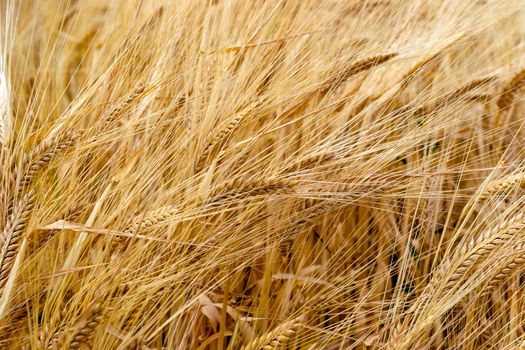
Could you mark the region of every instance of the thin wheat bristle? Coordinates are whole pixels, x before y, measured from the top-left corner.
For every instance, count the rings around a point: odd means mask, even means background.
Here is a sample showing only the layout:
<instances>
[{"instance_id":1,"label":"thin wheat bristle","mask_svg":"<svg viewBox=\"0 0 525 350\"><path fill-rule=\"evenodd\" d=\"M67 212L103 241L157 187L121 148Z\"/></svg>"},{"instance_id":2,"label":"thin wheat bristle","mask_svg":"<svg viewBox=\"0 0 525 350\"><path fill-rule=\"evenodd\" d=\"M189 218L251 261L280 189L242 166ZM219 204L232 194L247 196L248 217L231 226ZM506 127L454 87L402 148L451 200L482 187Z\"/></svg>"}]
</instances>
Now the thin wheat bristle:
<instances>
[{"instance_id":1,"label":"thin wheat bristle","mask_svg":"<svg viewBox=\"0 0 525 350\"><path fill-rule=\"evenodd\" d=\"M0 57L0 142L1 146L0 151L1 152L7 149L8 139L12 131L13 123L11 119L10 110L10 99L8 87L8 81L6 76L5 63L3 57Z\"/></svg>"}]
</instances>

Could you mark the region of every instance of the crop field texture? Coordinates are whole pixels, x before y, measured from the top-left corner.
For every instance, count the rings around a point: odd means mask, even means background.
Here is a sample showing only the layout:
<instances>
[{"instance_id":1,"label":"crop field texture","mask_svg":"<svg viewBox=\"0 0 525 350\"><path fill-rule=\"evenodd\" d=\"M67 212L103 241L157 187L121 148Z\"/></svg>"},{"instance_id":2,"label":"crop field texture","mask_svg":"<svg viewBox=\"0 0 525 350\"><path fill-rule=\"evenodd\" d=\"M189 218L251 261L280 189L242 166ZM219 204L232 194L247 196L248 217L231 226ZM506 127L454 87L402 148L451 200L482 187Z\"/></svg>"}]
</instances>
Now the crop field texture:
<instances>
[{"instance_id":1,"label":"crop field texture","mask_svg":"<svg viewBox=\"0 0 525 350\"><path fill-rule=\"evenodd\" d=\"M190 350L366 350L525 349L525 0L4 0L0 2L0 349Z\"/></svg>"}]
</instances>

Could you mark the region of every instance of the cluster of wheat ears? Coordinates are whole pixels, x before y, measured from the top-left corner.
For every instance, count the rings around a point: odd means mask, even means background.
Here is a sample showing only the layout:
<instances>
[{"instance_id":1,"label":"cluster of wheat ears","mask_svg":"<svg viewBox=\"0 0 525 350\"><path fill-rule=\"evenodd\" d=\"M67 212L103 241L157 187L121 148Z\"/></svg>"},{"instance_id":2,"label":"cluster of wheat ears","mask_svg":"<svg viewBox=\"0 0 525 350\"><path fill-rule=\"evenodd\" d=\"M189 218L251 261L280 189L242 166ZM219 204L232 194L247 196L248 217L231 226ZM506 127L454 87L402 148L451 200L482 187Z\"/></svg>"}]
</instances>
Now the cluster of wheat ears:
<instances>
[{"instance_id":1,"label":"cluster of wheat ears","mask_svg":"<svg viewBox=\"0 0 525 350\"><path fill-rule=\"evenodd\" d=\"M0 349L195 349L199 350L348 349L525 349L525 1L515 0L3 0L0 5Z\"/></svg>"}]
</instances>

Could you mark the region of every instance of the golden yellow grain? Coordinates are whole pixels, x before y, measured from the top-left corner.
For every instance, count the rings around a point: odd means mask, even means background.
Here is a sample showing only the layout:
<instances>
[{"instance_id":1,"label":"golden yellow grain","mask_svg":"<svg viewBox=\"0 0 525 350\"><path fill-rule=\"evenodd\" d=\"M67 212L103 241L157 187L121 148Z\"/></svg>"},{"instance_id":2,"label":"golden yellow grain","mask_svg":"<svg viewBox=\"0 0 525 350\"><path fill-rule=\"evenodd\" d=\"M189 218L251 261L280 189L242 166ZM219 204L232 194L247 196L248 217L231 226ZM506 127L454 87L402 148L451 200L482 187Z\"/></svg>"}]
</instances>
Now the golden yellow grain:
<instances>
[{"instance_id":1,"label":"golden yellow grain","mask_svg":"<svg viewBox=\"0 0 525 350\"><path fill-rule=\"evenodd\" d=\"M22 237L27 227L33 207L34 194L28 191L16 206L13 211L10 218L4 228L0 240L1 249L0 254L0 290L4 288L7 282L21 243Z\"/></svg>"},{"instance_id":2,"label":"golden yellow grain","mask_svg":"<svg viewBox=\"0 0 525 350\"><path fill-rule=\"evenodd\" d=\"M96 329L103 320L103 313L104 309L102 305L96 303L92 308L88 317L79 325L74 326L76 328L72 333L68 329L72 327L61 328L63 330L57 338L59 339L48 345L48 349L52 350L65 349L80 349L88 346L89 342L93 336ZM56 335L52 337L56 339Z\"/></svg>"},{"instance_id":3,"label":"golden yellow grain","mask_svg":"<svg viewBox=\"0 0 525 350\"><path fill-rule=\"evenodd\" d=\"M250 178L238 177L223 184L213 189L212 193L209 200L209 203L219 204L224 202L271 195L284 195L291 192L297 184L297 181L280 178Z\"/></svg>"},{"instance_id":4,"label":"golden yellow grain","mask_svg":"<svg viewBox=\"0 0 525 350\"><path fill-rule=\"evenodd\" d=\"M241 348L241 350L256 350L261 349L268 350L272 350L280 348L286 345L287 342L294 336L303 328L303 319L304 318L300 317L286 322L278 326L272 330L255 339Z\"/></svg>"},{"instance_id":5,"label":"golden yellow grain","mask_svg":"<svg viewBox=\"0 0 525 350\"><path fill-rule=\"evenodd\" d=\"M509 108L515 100L516 94L521 87L525 81L525 69L522 69L511 78L505 85L498 99L497 104L500 110L504 110Z\"/></svg>"},{"instance_id":6,"label":"golden yellow grain","mask_svg":"<svg viewBox=\"0 0 525 350\"><path fill-rule=\"evenodd\" d=\"M239 126L241 122L251 115L261 106L262 100L258 100L253 102L246 107L234 116L225 127L212 137L213 138L209 141L199 157L196 163L196 172L201 171L213 155L228 139L232 134Z\"/></svg>"}]
</instances>

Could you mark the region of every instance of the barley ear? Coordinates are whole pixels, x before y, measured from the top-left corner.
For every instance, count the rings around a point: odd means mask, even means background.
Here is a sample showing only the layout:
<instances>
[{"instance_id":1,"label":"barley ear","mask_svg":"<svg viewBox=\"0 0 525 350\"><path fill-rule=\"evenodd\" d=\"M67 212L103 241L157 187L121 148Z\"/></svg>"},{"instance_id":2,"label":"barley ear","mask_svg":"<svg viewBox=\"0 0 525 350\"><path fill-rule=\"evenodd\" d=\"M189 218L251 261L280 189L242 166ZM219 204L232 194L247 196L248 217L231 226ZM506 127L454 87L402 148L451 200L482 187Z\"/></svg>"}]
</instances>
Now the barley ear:
<instances>
[{"instance_id":1,"label":"barley ear","mask_svg":"<svg viewBox=\"0 0 525 350\"><path fill-rule=\"evenodd\" d=\"M214 189L208 203L216 203L231 200L240 200L260 196L265 196L269 195L290 193L297 184L297 181L293 181L288 179L278 178L247 178L240 177L229 181Z\"/></svg>"},{"instance_id":2,"label":"barley ear","mask_svg":"<svg viewBox=\"0 0 525 350\"><path fill-rule=\"evenodd\" d=\"M502 110L508 109L513 103L516 96L517 91L525 82L525 68L524 68L512 77L507 83L501 93L497 103L499 109Z\"/></svg>"},{"instance_id":3,"label":"barley ear","mask_svg":"<svg viewBox=\"0 0 525 350\"><path fill-rule=\"evenodd\" d=\"M22 172L18 174L17 187L17 197L19 197L24 190L31 185L38 173L47 167L51 161L74 145L79 136L79 134L75 132L66 132L60 135L42 143L31 151L24 161L21 168Z\"/></svg>"},{"instance_id":4,"label":"barley ear","mask_svg":"<svg viewBox=\"0 0 525 350\"><path fill-rule=\"evenodd\" d=\"M283 346L295 335L304 327L303 321L303 317L299 317L289 321L282 324L265 334L261 336L256 338L252 341L241 348L241 350L259 350L257 349L272 350L277 349Z\"/></svg>"},{"instance_id":5,"label":"barley ear","mask_svg":"<svg viewBox=\"0 0 525 350\"><path fill-rule=\"evenodd\" d=\"M87 347L94 334L96 329L103 320L103 306L100 304L95 304L92 308L87 317L80 325L73 325L73 327L66 327L57 338L59 339L50 347L47 349L53 350L66 349L75 350ZM66 329L76 329L70 336Z\"/></svg>"},{"instance_id":6,"label":"barley ear","mask_svg":"<svg viewBox=\"0 0 525 350\"><path fill-rule=\"evenodd\" d=\"M343 83L349 79L353 76L359 73L369 70L373 68L389 61L394 58L399 54L393 52L391 53L383 54L372 56L366 57L360 60L351 63L346 67L341 70L336 76L330 78L322 85L321 92L324 93L335 88Z\"/></svg>"},{"instance_id":7,"label":"barley ear","mask_svg":"<svg viewBox=\"0 0 525 350\"><path fill-rule=\"evenodd\" d=\"M223 145L230 137L233 133L245 119L255 111L261 104L263 100L260 99L254 102L253 102L236 114L226 126L226 127L222 129L209 141L201 154L198 159L196 165L196 172L200 172L206 165L210 158L214 155L215 151Z\"/></svg>"},{"instance_id":8,"label":"barley ear","mask_svg":"<svg viewBox=\"0 0 525 350\"><path fill-rule=\"evenodd\" d=\"M29 217L33 208L33 202L34 196L32 192L28 192L22 199L14 210L9 220L5 226L0 239L1 248L0 257L0 289L4 288L11 272L14 262L19 250L22 237L29 221Z\"/></svg>"}]
</instances>

